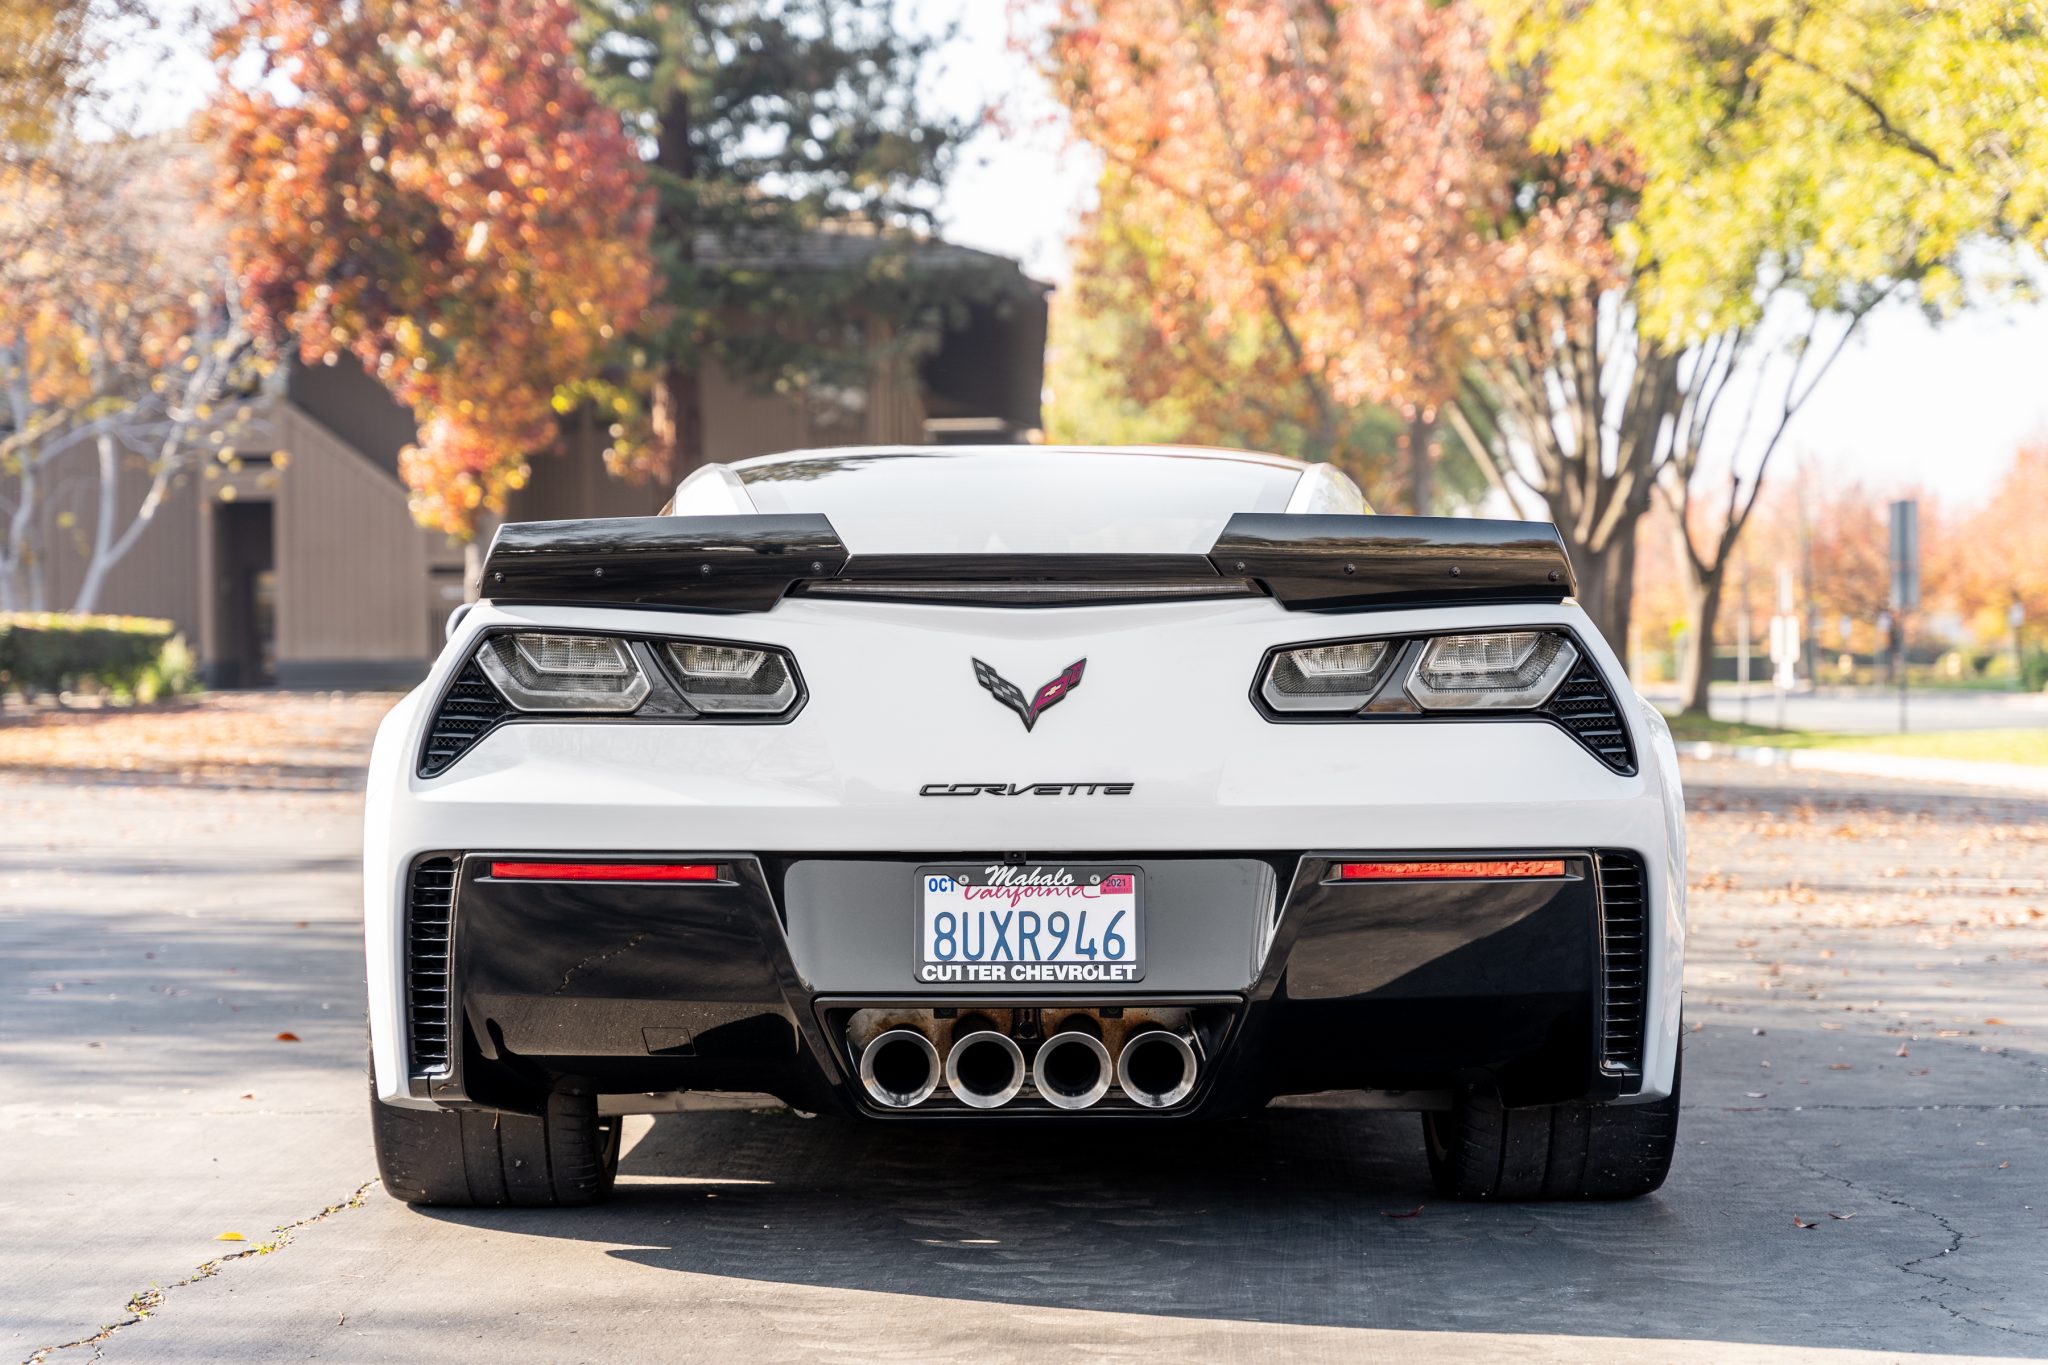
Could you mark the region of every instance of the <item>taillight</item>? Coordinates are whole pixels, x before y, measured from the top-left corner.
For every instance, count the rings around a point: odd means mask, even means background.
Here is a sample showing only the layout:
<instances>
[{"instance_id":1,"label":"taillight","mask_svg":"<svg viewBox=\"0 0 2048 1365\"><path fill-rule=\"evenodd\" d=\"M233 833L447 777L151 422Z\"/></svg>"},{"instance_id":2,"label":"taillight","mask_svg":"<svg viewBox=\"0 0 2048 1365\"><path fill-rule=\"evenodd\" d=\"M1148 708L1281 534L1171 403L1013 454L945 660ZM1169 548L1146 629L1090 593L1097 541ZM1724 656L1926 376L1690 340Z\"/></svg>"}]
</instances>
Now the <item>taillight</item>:
<instances>
[{"instance_id":1,"label":"taillight","mask_svg":"<svg viewBox=\"0 0 2048 1365\"><path fill-rule=\"evenodd\" d=\"M1425 710L1531 710L1547 701L1578 660L1577 648L1561 634L1549 631L1517 631L1438 636L1428 642L1406 684L1408 695Z\"/></svg>"},{"instance_id":2,"label":"taillight","mask_svg":"<svg viewBox=\"0 0 2048 1365\"><path fill-rule=\"evenodd\" d=\"M698 882L719 880L716 864L688 863L551 862L525 861L492 861L489 873L494 879L613 882Z\"/></svg>"},{"instance_id":3,"label":"taillight","mask_svg":"<svg viewBox=\"0 0 2048 1365\"><path fill-rule=\"evenodd\" d=\"M491 637L476 654L477 663L513 706L525 712L627 713L636 710L651 690L648 680L627 642L607 636L545 632L519 632Z\"/></svg>"},{"instance_id":4,"label":"taillight","mask_svg":"<svg viewBox=\"0 0 2048 1365\"><path fill-rule=\"evenodd\" d=\"M1533 710L1547 703L1580 659L1580 649L1566 633L1555 630L1520 630L1338 641L1275 649L1269 654L1258 681L1258 701L1278 718L1352 717L1369 711L1390 716L1425 713Z\"/></svg>"},{"instance_id":5,"label":"taillight","mask_svg":"<svg viewBox=\"0 0 2048 1365\"><path fill-rule=\"evenodd\" d=\"M1475 860L1400 860L1339 863L1337 869L1337 881L1397 881L1549 878L1565 876L1565 864L1563 859L1479 859Z\"/></svg>"},{"instance_id":6,"label":"taillight","mask_svg":"<svg viewBox=\"0 0 2048 1365\"><path fill-rule=\"evenodd\" d=\"M1364 706L1383 683L1398 652L1389 640L1365 640L1276 651L1270 660L1261 683L1261 695L1275 711L1352 713Z\"/></svg>"},{"instance_id":7,"label":"taillight","mask_svg":"<svg viewBox=\"0 0 2048 1365\"><path fill-rule=\"evenodd\" d=\"M698 711L710 714L778 715L790 709L799 692L786 655L779 650L732 645L677 641L667 644L668 660L675 670L683 697Z\"/></svg>"}]
</instances>

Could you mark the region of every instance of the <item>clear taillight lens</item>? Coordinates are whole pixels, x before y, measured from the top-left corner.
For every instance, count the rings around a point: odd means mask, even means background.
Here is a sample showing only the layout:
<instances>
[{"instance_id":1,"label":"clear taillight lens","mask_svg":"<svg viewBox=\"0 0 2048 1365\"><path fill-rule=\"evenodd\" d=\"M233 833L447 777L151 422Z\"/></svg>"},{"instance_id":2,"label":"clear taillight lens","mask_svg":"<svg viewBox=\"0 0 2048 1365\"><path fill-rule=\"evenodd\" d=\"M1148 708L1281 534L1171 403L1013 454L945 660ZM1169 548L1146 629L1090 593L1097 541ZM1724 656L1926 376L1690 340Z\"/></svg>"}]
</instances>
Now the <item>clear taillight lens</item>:
<instances>
[{"instance_id":1,"label":"clear taillight lens","mask_svg":"<svg viewBox=\"0 0 2048 1365\"><path fill-rule=\"evenodd\" d=\"M1278 651L1273 655L1261 683L1261 696L1274 711L1349 713L1364 707L1384 681L1395 654L1394 641L1369 640Z\"/></svg>"},{"instance_id":2,"label":"clear taillight lens","mask_svg":"<svg viewBox=\"0 0 2048 1365\"><path fill-rule=\"evenodd\" d=\"M637 709L650 690L650 684L626 642L603 636L533 632L493 636L475 656L480 667L514 707L530 712L628 713Z\"/></svg>"},{"instance_id":3,"label":"clear taillight lens","mask_svg":"<svg viewBox=\"0 0 2048 1365\"><path fill-rule=\"evenodd\" d=\"M778 651L726 645L673 642L667 646L669 660L674 666L683 695L692 706L703 713L773 715L789 710L797 698L797 683L785 655Z\"/></svg>"},{"instance_id":4,"label":"clear taillight lens","mask_svg":"<svg viewBox=\"0 0 2048 1365\"><path fill-rule=\"evenodd\" d=\"M1565 636L1545 630L1439 636L1428 642L1406 684L1407 693L1420 706L1428 711L1530 709L1544 705L1578 660L1578 650Z\"/></svg>"}]
</instances>

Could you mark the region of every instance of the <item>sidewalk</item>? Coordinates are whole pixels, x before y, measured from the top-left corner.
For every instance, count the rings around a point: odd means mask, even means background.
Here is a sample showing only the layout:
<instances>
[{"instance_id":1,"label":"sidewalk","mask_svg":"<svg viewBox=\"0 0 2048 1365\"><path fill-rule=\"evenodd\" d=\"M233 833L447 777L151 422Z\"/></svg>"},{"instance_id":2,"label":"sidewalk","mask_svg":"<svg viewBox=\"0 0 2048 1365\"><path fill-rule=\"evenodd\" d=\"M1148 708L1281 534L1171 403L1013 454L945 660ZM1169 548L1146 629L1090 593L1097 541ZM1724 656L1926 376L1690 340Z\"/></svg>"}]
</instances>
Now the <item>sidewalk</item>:
<instances>
[{"instance_id":1,"label":"sidewalk","mask_svg":"<svg viewBox=\"0 0 2048 1365\"><path fill-rule=\"evenodd\" d=\"M1675 745L1682 759L1717 760L1802 770L1844 773L1887 778L2048 793L2048 768L2033 765L1982 762L1821 749L1789 749L1758 745L1738 745L1707 741L1680 741Z\"/></svg>"}]
</instances>

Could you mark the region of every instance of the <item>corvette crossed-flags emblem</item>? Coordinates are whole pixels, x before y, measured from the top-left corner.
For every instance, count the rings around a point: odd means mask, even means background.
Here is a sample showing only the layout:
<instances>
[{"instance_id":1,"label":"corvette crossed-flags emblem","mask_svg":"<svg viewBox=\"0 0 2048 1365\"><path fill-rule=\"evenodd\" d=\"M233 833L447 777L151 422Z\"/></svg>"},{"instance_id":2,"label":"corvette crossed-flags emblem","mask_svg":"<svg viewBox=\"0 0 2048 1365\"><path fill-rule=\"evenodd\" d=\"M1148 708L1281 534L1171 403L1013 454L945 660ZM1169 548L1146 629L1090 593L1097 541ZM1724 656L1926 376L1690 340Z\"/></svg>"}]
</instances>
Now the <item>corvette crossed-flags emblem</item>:
<instances>
[{"instance_id":1,"label":"corvette crossed-flags emblem","mask_svg":"<svg viewBox=\"0 0 2048 1365\"><path fill-rule=\"evenodd\" d=\"M1041 687L1028 701L1021 689L1001 676L992 666L978 659L972 660L977 681L993 695L995 699L1018 714L1028 732L1032 729L1038 716L1077 687L1081 680L1086 661L1084 657L1070 665L1055 678Z\"/></svg>"}]
</instances>

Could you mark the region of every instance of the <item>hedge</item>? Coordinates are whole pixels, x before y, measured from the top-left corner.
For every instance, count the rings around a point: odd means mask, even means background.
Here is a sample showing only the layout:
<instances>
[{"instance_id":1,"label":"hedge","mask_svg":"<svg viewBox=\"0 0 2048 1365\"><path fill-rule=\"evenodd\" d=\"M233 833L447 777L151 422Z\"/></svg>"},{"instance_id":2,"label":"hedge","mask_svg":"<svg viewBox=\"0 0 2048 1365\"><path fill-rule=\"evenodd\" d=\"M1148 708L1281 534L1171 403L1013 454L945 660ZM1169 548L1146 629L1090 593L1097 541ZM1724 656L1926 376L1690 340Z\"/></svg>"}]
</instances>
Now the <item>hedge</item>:
<instances>
[{"instance_id":1,"label":"hedge","mask_svg":"<svg viewBox=\"0 0 2048 1365\"><path fill-rule=\"evenodd\" d=\"M29 699L39 694L55 695L89 686L110 694L147 701L164 694L189 690L196 684L192 656L170 621L138 617L44 613L0 613L0 695L10 691Z\"/></svg>"}]
</instances>

